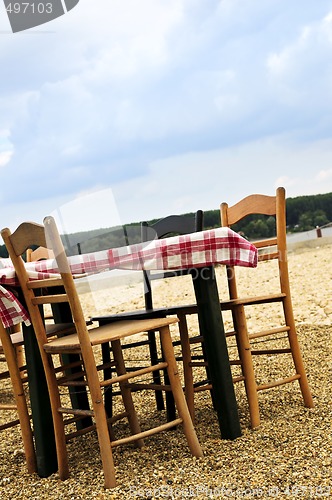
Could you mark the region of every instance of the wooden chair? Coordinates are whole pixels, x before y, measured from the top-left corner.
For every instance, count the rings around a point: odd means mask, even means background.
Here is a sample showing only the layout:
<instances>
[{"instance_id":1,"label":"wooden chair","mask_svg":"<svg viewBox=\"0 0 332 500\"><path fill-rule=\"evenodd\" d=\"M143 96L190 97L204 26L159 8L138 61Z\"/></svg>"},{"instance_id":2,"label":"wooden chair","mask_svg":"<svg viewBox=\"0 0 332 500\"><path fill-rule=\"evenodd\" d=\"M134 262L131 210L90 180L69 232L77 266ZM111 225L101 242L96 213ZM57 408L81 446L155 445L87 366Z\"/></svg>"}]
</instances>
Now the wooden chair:
<instances>
[{"instance_id":1,"label":"wooden chair","mask_svg":"<svg viewBox=\"0 0 332 500\"><path fill-rule=\"evenodd\" d=\"M143 446L143 438L181 424L193 456L202 456L202 451L198 442L181 386L168 325L176 322L176 318L162 318L137 321L123 321L93 328L88 331L81 305L60 236L53 218L48 216L44 221L45 227L37 224L22 223L12 235L9 229L4 229L1 233L15 268L26 302L36 335L45 371L51 403L55 434L60 479L66 479L69 475L66 440L84 432L75 432L71 436L65 435L65 420L64 415L87 416L94 418L94 425L84 431L96 429L98 438L106 488L114 487L116 483L112 452L112 447L134 441L138 447ZM170 383L179 415L175 420L145 431L141 432L132 399L130 379L139 377L156 369L160 370L167 368ZM127 337L151 330L159 330L165 361L134 372L127 372L122 355L121 340ZM21 256L30 245L44 246L53 250L61 276L57 278L29 281ZM40 304L61 302L69 304L77 332L57 339L49 339L46 335L44 324L39 308ZM70 386L87 387L90 393L92 409L68 407L68 403L63 403L60 391L61 386ZM115 383L119 384L125 411L108 419L103 401L102 389ZM107 380L100 380L100 370L104 370L105 366L100 366L94 356L95 351L92 347L111 342L114 359L110 361L110 366L116 366L117 376ZM66 376L67 367L53 365L53 356L66 354L75 353L81 356L82 371ZM109 432L109 426L124 416L128 419L131 435L120 439L115 439L113 426ZM56 293L46 296L37 296L34 291L46 287L49 291L58 290L61 285L65 292L60 294Z\"/></svg>"},{"instance_id":2,"label":"wooden chair","mask_svg":"<svg viewBox=\"0 0 332 500\"><path fill-rule=\"evenodd\" d=\"M314 407L301 354L296 330L291 299L287 258L286 235L286 212L285 189L280 187L276 190L276 196L268 196L255 194L247 197L230 207L225 202L220 205L222 226L232 226L241 220L253 214L260 214L275 217L276 225L276 237L252 242L258 249L258 260L259 264L267 261L276 260L279 286L275 293L268 293L257 296L240 296L238 292L239 284L235 267L226 266L228 279L229 299L221 301L221 311L231 311L234 328L232 332L225 333L227 337L235 337L240 360L232 360L231 364L240 365L242 374L233 378L233 382L244 381L249 407L252 428L260 426L260 415L258 401L258 392L268 389L298 380L306 407ZM270 356L290 354L295 367L295 373L286 375L282 378L264 383L257 383L258 374L256 373L253 359L257 356ZM258 331L250 332L247 325L246 309L251 306L257 306L279 302L284 320L281 326ZM263 342L278 339L286 343L286 347L277 347L261 348ZM188 402L189 408L192 403ZM251 310L252 314L256 313Z\"/></svg>"},{"instance_id":3,"label":"wooden chair","mask_svg":"<svg viewBox=\"0 0 332 500\"><path fill-rule=\"evenodd\" d=\"M36 262L41 260L45 260L49 259L54 258L53 252L48 249L44 247L38 247L34 249L30 248L29 247L26 251L26 262ZM44 311L44 318L46 321L49 320L54 320L53 312L49 312L45 313Z\"/></svg>"},{"instance_id":4,"label":"wooden chair","mask_svg":"<svg viewBox=\"0 0 332 500\"><path fill-rule=\"evenodd\" d=\"M49 259L54 258L53 252L47 248L43 247L38 247L34 249L28 248L26 252L26 262L36 262L41 260L45 260Z\"/></svg>"},{"instance_id":5,"label":"wooden chair","mask_svg":"<svg viewBox=\"0 0 332 500\"><path fill-rule=\"evenodd\" d=\"M230 227L251 214L263 214L269 216L275 216L276 226L276 237L253 242L259 251L258 262L276 260L279 277L279 288L273 293L269 292L258 296L244 297L239 297L235 268L228 267L228 284L230 300L221 302L222 310L230 309L233 313L234 333L236 337L249 405L252 428L260 425L260 418L258 402L258 392L295 381L299 382L305 406L313 408L313 401L308 383L297 335L292 305L288 270L286 236L286 211L285 188L279 187L276 191L276 196L250 195L231 207L226 203L222 203L220 208L222 225ZM253 357L260 356L271 356L291 354L295 370L292 374L286 374L280 379L261 384L256 382L257 378ZM283 322L282 326L252 332L248 330L246 318L246 309L251 306L268 304L279 303L283 314ZM265 348L262 342L267 340L279 338L283 335L286 346L281 348L272 346Z\"/></svg>"},{"instance_id":6,"label":"wooden chair","mask_svg":"<svg viewBox=\"0 0 332 500\"><path fill-rule=\"evenodd\" d=\"M197 314L197 304L182 304L170 307L163 307L155 308L153 304L153 289L152 282L158 280L186 275L190 272L186 270L155 272L143 271L144 283L144 292L145 310L133 311L112 315L93 317L91 321L97 321L101 324L105 324L126 319L142 319L177 315L179 322L180 340L183 334L188 343L182 345L182 341L174 341L173 346L181 345L181 357L176 357L177 361L183 361L185 393L199 390L199 386L194 386L191 369L187 369L188 364L193 363L193 357L201 359L204 354L194 355L189 349L195 344L204 342L201 335L189 337L186 315ZM150 225L146 222L142 222L141 238L143 242L166 237L175 234L183 235L203 230L203 212L199 209L195 214L185 215L170 215ZM157 406L158 409L164 409L164 403L161 391L166 390L166 404L168 419L174 418L175 409L172 395L169 391L169 385L162 382L159 371L155 371L153 375ZM155 331L148 331L146 340L133 343L128 342L123 348L127 349L135 348L139 345L148 345L151 364L157 364L160 360L160 354L157 347ZM195 414L191 402L192 400L190 396L187 402L191 403L189 409L192 418Z\"/></svg>"},{"instance_id":7,"label":"wooden chair","mask_svg":"<svg viewBox=\"0 0 332 500\"><path fill-rule=\"evenodd\" d=\"M25 363L23 334L20 325L16 325L7 330L0 320L0 362L5 364L6 368L0 375L0 380L10 379L14 402L0 402L0 411L9 412L16 411L18 418L13 420L11 419L0 425L0 430L4 430L8 428L20 425L21 432L27 467L29 473L37 472L37 468L33 437L33 433L30 422L30 416L26 394L28 390L28 377ZM52 336L56 334L65 332L70 333L74 331L74 324L62 324L60 325L47 325L47 335Z\"/></svg>"},{"instance_id":8,"label":"wooden chair","mask_svg":"<svg viewBox=\"0 0 332 500\"><path fill-rule=\"evenodd\" d=\"M25 392L26 384L28 380L26 374L25 367L22 363L22 357L17 358L17 353L23 345L23 336L19 324L11 329L13 333L4 327L0 320L0 359L1 363L5 363L7 369L0 374L0 380L10 379L14 399L13 403L5 401L0 402L0 411L6 412L15 410L19 419L10 419L0 425L0 430L4 430L19 424L20 426L28 473L36 472L36 461L32 431L30 423L30 417Z\"/></svg>"}]
</instances>

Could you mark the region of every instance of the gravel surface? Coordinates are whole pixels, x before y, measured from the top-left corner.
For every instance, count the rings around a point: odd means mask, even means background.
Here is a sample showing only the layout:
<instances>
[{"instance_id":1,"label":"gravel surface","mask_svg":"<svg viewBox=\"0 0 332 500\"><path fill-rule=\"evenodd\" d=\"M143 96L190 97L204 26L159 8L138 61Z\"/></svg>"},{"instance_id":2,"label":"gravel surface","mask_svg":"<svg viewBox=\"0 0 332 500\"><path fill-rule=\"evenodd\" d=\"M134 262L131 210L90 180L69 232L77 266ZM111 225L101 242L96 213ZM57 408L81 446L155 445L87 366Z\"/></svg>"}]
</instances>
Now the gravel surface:
<instances>
[{"instance_id":1,"label":"gravel surface","mask_svg":"<svg viewBox=\"0 0 332 500\"><path fill-rule=\"evenodd\" d=\"M126 446L115 448L114 455L118 484L114 490L104 490L97 440L94 433L76 439L68 444L71 477L62 483L56 473L46 479L27 474L19 429L15 428L1 432L0 465L0 499L60 499L185 498L321 498L332 496L332 436L331 432L332 402L331 380L332 250L331 245L309 249L303 249L289 254L290 275L294 310L301 347L315 404L313 409L304 408L297 382L259 394L262 426L254 430L250 429L248 410L243 384L235 385L243 436L233 441L221 440L217 421L208 391L195 395L196 415L196 431L204 452L204 458L196 459L190 455L181 428L148 438L142 451ZM272 286L276 276L272 263L264 263L261 270L239 269L242 293L254 289L259 293ZM190 281L185 278L181 286L172 279L156 287L155 306L181 301L192 302L194 298ZM116 288L117 304L113 312L142 307L141 286L135 284L121 290ZM135 395L143 426L146 420L164 422L164 412L157 412L151 395L140 393ZM270 357L257 366L258 378L263 381L291 368L287 360L280 355L277 362ZM83 296L87 314L94 314L98 303L98 313L110 312L105 290ZM263 312L249 315L249 328L254 329L259 324L276 324L281 313L269 305ZM224 268L219 267L217 273L221 298L225 296ZM0 384L2 398L8 397L8 386L3 380ZM197 330L196 321L194 317L189 320L192 332ZM226 328L230 325L230 319L225 313L224 320ZM230 358L235 350L230 344Z\"/></svg>"}]
</instances>

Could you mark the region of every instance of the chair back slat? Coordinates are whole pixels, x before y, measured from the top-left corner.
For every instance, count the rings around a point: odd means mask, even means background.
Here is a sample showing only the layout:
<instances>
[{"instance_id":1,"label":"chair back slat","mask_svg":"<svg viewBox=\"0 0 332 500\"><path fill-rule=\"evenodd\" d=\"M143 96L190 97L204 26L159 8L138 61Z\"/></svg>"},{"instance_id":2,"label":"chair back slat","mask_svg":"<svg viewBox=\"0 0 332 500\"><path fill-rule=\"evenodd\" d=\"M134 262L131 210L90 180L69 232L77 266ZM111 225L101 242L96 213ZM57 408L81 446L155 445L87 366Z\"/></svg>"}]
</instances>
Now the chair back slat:
<instances>
[{"instance_id":1,"label":"chair back slat","mask_svg":"<svg viewBox=\"0 0 332 500\"><path fill-rule=\"evenodd\" d=\"M46 247L46 245L44 228L41 224L24 222L19 226L11 236L11 244L16 254L17 255L21 255L29 248L35 245Z\"/></svg>"},{"instance_id":2,"label":"chair back slat","mask_svg":"<svg viewBox=\"0 0 332 500\"><path fill-rule=\"evenodd\" d=\"M26 256L26 260L27 262L31 262L49 259L55 258L53 252L45 247L41 246L40 246L35 249L36 250L28 249L27 248Z\"/></svg>"},{"instance_id":3,"label":"chair back slat","mask_svg":"<svg viewBox=\"0 0 332 500\"><path fill-rule=\"evenodd\" d=\"M231 226L249 215L257 214L272 215L276 215L276 197L257 194L253 194L248 196L229 208L228 203L222 203L221 208L224 221L223 225ZM225 218L227 219L227 224L226 222Z\"/></svg>"}]
</instances>

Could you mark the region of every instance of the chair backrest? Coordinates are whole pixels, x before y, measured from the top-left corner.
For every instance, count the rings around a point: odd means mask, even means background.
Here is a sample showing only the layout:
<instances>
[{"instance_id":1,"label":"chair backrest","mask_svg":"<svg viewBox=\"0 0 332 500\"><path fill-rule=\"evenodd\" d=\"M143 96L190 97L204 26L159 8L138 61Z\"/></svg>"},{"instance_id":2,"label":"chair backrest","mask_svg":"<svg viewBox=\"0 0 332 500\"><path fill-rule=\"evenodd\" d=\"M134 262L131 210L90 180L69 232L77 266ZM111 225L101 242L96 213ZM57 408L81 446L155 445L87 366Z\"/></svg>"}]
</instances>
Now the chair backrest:
<instances>
[{"instance_id":1,"label":"chair backrest","mask_svg":"<svg viewBox=\"0 0 332 500\"><path fill-rule=\"evenodd\" d=\"M203 211L199 209L196 213L183 215L171 215L161 219L150 225L146 222L142 222L141 227L141 237L143 242L155 239L160 239L172 235L182 235L204 230L203 229ZM145 284L145 305L146 309L152 309L153 305L151 281L158 279L168 278L188 274L188 270L181 270L177 271L158 273L154 273L143 271Z\"/></svg>"},{"instance_id":2,"label":"chair backrest","mask_svg":"<svg viewBox=\"0 0 332 500\"><path fill-rule=\"evenodd\" d=\"M142 222L142 241L147 241L157 237L159 239L167 236L173 233L176 234L187 234L203 230L203 211L199 209L196 213L184 215L172 215L165 217L150 225L146 222Z\"/></svg>"},{"instance_id":3,"label":"chair backrest","mask_svg":"<svg viewBox=\"0 0 332 500\"><path fill-rule=\"evenodd\" d=\"M34 250L30 248L26 250L26 262L34 262L42 260L53 259L54 259L54 253L49 249L45 247L40 246L35 249ZM44 313L44 318L45 320L49 320L54 319L53 312Z\"/></svg>"},{"instance_id":4,"label":"chair backrest","mask_svg":"<svg viewBox=\"0 0 332 500\"><path fill-rule=\"evenodd\" d=\"M14 267L26 304L36 335L38 343L41 346L47 342L47 338L42 314L39 306L44 303L47 304L52 302L49 297L37 297L37 289L42 289L51 286L62 286L62 279L53 278L49 279L29 281L29 276L25 267L25 263L22 256L32 247L41 247L47 250L47 245L44 226L30 222L24 222L12 233L8 228L2 229L1 234Z\"/></svg>"},{"instance_id":5,"label":"chair backrest","mask_svg":"<svg viewBox=\"0 0 332 500\"><path fill-rule=\"evenodd\" d=\"M44 247L38 247L34 250L30 248L26 250L26 261L28 262L32 262L54 258L54 254L51 250Z\"/></svg>"},{"instance_id":6,"label":"chair backrest","mask_svg":"<svg viewBox=\"0 0 332 500\"><path fill-rule=\"evenodd\" d=\"M286 233L286 210L285 189L282 187L278 187L275 196L269 196L257 194L250 195L240 201L234 205L229 207L227 203L220 204L221 222L222 226L226 226L231 227L249 215L258 214L270 216L274 216L276 221L276 233L275 237L260 240L251 242L258 248L258 261L264 261L278 258L281 291L289 295L289 284L287 258ZM233 268L228 267L228 272L230 292L231 298L237 298L235 275Z\"/></svg>"},{"instance_id":7,"label":"chair backrest","mask_svg":"<svg viewBox=\"0 0 332 500\"><path fill-rule=\"evenodd\" d=\"M49 363L45 359L44 345L48 342L46 331L40 307L47 304L69 303L73 319L82 347L83 359L88 352L88 357L92 355L91 346L82 308L62 241L53 217L46 217L43 225L30 222L22 223L12 234L7 227L0 232L2 236L16 272L36 335L46 372ZM61 277L56 277L30 280L22 256L32 246L45 247L53 252ZM48 295L39 295L39 290L48 288Z\"/></svg>"}]
</instances>

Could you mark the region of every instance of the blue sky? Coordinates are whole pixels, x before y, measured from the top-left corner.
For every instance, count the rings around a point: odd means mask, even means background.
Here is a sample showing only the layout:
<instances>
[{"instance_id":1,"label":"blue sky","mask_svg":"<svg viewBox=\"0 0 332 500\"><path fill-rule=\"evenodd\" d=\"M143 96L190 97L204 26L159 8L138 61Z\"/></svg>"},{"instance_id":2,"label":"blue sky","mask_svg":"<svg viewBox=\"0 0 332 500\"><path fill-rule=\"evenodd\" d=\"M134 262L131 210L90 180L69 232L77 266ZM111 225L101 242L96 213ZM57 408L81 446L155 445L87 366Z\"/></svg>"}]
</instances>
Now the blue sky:
<instances>
[{"instance_id":1,"label":"blue sky","mask_svg":"<svg viewBox=\"0 0 332 500\"><path fill-rule=\"evenodd\" d=\"M68 232L160 217L168 214L217 209L222 201L232 203L252 192L273 194L277 185L284 185L288 197L332 191L332 0L82 0L69 13L44 25L18 33L12 34L4 6L0 3L0 193L1 227L8 226L13 229L25 219L41 222L45 215L60 213Z\"/></svg>"}]
</instances>

